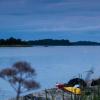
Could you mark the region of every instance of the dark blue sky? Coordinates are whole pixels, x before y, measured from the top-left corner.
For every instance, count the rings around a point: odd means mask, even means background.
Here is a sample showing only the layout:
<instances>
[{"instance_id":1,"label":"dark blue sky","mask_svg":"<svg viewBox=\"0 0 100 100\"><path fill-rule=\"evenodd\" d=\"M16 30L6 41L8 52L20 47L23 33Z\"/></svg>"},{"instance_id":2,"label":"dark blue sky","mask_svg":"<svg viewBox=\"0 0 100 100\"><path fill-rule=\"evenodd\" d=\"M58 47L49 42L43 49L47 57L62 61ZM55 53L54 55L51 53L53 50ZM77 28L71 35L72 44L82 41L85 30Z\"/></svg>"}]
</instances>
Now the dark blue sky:
<instances>
[{"instance_id":1,"label":"dark blue sky","mask_svg":"<svg viewBox=\"0 0 100 100\"><path fill-rule=\"evenodd\" d=\"M100 0L0 0L0 38L8 38L12 36L17 38L28 39L32 39L51 38L56 38L61 39L59 38L69 39L73 41L80 40L87 40L100 41Z\"/></svg>"}]
</instances>

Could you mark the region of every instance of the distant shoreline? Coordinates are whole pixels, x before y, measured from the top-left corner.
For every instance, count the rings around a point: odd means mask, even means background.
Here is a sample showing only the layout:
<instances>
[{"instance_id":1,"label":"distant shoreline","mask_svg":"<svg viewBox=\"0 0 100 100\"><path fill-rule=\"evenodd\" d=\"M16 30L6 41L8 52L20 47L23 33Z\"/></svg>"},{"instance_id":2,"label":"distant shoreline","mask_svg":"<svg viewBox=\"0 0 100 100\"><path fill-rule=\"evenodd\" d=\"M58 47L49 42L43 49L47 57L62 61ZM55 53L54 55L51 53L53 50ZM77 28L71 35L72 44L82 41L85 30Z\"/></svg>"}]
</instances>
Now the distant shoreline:
<instances>
[{"instance_id":1,"label":"distant shoreline","mask_svg":"<svg viewBox=\"0 0 100 100\"><path fill-rule=\"evenodd\" d=\"M32 45L0 45L0 47L32 47Z\"/></svg>"},{"instance_id":2,"label":"distant shoreline","mask_svg":"<svg viewBox=\"0 0 100 100\"><path fill-rule=\"evenodd\" d=\"M72 42L69 40L65 40L63 39L59 40L53 39L49 39L35 40L31 40L25 41L27 40L16 39L12 37L11 38L4 40L6 39L0 39L0 47L26 47L41 46L45 47L52 46L100 46L100 42L88 41L80 41Z\"/></svg>"},{"instance_id":3,"label":"distant shoreline","mask_svg":"<svg viewBox=\"0 0 100 100\"><path fill-rule=\"evenodd\" d=\"M57 47L62 46L66 47L75 46L73 47L82 46L100 46L100 45L79 45L75 44L77 45L0 45L0 47L39 47L37 46L46 47L52 47L50 46L54 47Z\"/></svg>"}]
</instances>

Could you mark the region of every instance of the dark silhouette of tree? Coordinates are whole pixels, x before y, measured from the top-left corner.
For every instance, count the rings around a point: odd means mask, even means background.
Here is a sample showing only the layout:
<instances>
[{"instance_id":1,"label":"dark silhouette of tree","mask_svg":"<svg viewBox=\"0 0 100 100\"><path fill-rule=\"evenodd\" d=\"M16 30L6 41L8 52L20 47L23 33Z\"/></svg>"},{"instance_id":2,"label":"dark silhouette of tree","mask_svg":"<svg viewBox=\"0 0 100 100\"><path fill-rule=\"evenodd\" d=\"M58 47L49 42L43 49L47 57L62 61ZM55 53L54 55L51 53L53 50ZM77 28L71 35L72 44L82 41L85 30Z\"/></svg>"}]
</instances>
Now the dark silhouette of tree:
<instances>
[{"instance_id":1,"label":"dark silhouette of tree","mask_svg":"<svg viewBox=\"0 0 100 100\"><path fill-rule=\"evenodd\" d=\"M27 92L31 90L39 88L39 83L38 83L34 80L34 76L36 75L35 71L31 66L29 63L25 62L16 62L11 68L7 68L0 71L0 77L9 82L10 84L16 92L17 93L16 100L19 100L20 94L26 92Z\"/></svg>"}]
</instances>

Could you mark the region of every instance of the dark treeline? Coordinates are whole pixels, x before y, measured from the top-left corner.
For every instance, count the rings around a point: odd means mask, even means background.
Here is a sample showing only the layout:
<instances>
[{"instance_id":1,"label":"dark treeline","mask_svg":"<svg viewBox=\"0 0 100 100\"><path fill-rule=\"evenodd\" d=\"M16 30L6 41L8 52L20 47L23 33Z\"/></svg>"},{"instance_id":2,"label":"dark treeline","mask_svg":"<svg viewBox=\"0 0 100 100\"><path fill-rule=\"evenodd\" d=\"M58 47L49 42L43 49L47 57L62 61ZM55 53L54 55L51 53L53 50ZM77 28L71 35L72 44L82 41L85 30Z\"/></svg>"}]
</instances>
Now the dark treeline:
<instances>
[{"instance_id":1,"label":"dark treeline","mask_svg":"<svg viewBox=\"0 0 100 100\"><path fill-rule=\"evenodd\" d=\"M68 40L63 40L65 39L59 40L49 39L35 40L31 40L27 41L19 39L16 39L12 37L8 39L0 39L0 46L74 46L89 45L100 45L100 43L96 42L88 41L83 41L71 42Z\"/></svg>"},{"instance_id":2,"label":"dark treeline","mask_svg":"<svg viewBox=\"0 0 100 100\"><path fill-rule=\"evenodd\" d=\"M22 39L16 39L12 37L8 39L0 39L0 46L7 46L20 45L27 45L27 42L25 41L20 40Z\"/></svg>"}]
</instances>

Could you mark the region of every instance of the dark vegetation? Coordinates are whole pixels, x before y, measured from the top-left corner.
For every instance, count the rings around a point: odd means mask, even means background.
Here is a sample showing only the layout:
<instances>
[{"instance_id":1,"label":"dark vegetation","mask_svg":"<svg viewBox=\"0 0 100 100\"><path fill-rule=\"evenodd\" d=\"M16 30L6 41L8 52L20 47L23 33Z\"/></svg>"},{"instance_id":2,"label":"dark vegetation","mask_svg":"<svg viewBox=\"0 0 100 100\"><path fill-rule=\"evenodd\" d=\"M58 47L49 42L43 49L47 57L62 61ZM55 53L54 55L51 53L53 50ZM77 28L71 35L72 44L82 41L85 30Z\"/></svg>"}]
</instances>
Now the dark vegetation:
<instances>
[{"instance_id":1,"label":"dark vegetation","mask_svg":"<svg viewBox=\"0 0 100 100\"><path fill-rule=\"evenodd\" d=\"M0 44L1 48L3 45L4 47L7 46L85 46L83 45L88 46L93 46L91 45L96 46L98 45L99 47L100 43L98 42L86 41L82 41L72 42L68 40L60 39L62 40L51 39L47 39L37 40L33 40L25 41L27 40L16 39L12 37L8 39L0 39Z\"/></svg>"},{"instance_id":2,"label":"dark vegetation","mask_svg":"<svg viewBox=\"0 0 100 100\"><path fill-rule=\"evenodd\" d=\"M75 79L71 79L68 83L67 85L70 86L75 86L77 84L81 85L82 87L86 87L87 85L85 81L83 79L79 78L73 78Z\"/></svg>"}]
</instances>

